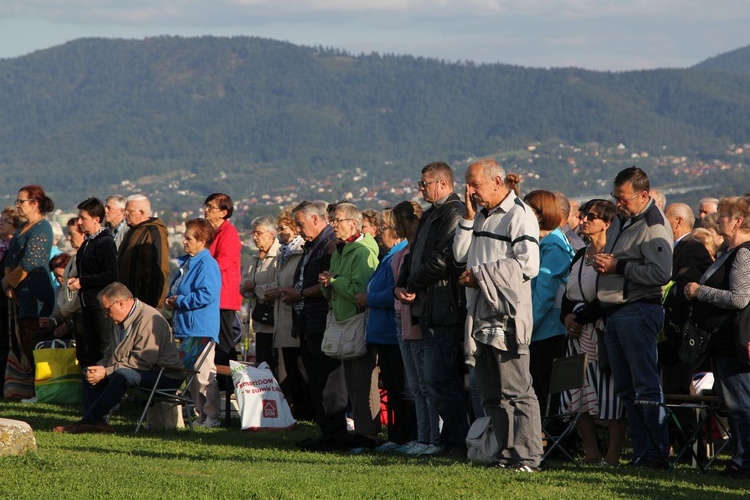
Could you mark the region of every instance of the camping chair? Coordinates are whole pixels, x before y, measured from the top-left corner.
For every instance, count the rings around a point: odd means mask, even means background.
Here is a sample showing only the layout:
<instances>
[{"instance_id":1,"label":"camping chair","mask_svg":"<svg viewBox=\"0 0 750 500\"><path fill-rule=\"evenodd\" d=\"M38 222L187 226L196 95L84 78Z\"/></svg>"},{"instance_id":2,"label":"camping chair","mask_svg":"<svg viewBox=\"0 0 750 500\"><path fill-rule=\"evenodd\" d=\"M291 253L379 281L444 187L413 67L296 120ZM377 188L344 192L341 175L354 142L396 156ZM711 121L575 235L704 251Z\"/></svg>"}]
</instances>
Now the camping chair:
<instances>
[{"instance_id":1,"label":"camping chair","mask_svg":"<svg viewBox=\"0 0 750 500\"><path fill-rule=\"evenodd\" d=\"M586 375L587 357L586 352L572 356L554 359L551 374L549 390L547 397L545 412L542 418L542 429L547 441L547 449L542 458L543 462L553 450L558 449L573 463L580 468L580 464L561 443L574 430L583 410L583 397L578 398L577 409L553 415L549 415L553 396L559 398L562 392L573 390L583 390L586 382ZM560 431L554 428L553 422L562 422L567 424L564 429Z\"/></svg>"},{"instance_id":2,"label":"camping chair","mask_svg":"<svg viewBox=\"0 0 750 500\"><path fill-rule=\"evenodd\" d=\"M698 452L698 443L705 437L706 441L713 445L713 426L715 425L721 434L731 437L727 428L722 419L716 418L720 409L719 397L712 395L669 395L664 395L665 402L638 400L634 401L635 406L658 406L665 411L666 417L655 435L645 426L651 441L651 446L655 447L664 463L668 465L666 471L672 471L686 453L690 454L694 466L705 473L724 449L730 443L730 439L723 439L717 449L703 457ZM670 428L670 422L673 430L677 431L679 447L675 449L674 457L667 456L658 445L659 438ZM692 410L694 414L693 430L684 429L678 417L678 412ZM635 461L642 460L650 448L646 448ZM639 412L635 412L643 424L643 418Z\"/></svg>"},{"instance_id":3,"label":"camping chair","mask_svg":"<svg viewBox=\"0 0 750 500\"><path fill-rule=\"evenodd\" d=\"M148 395L144 405L144 409L138 421L134 434L138 433L147 414L148 409L156 402L167 403L173 406L185 405L187 409L188 427L192 433L192 411L190 407L194 405L192 394L187 394L191 383L199 371L209 352L213 340L207 337L190 337L180 342L179 351L182 366L160 366L159 374L153 388L132 388L142 396ZM164 389L158 388L159 381L166 370L187 372L186 380L181 387L176 389Z\"/></svg>"}]
</instances>

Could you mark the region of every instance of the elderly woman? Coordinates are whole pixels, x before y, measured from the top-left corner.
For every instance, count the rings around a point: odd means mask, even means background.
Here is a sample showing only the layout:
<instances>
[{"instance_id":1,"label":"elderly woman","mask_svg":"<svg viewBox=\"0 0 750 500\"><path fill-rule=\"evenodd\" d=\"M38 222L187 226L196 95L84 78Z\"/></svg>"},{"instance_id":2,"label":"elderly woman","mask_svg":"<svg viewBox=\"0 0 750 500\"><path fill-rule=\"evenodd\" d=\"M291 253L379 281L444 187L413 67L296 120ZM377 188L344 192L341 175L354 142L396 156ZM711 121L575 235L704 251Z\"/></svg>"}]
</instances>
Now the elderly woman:
<instances>
[{"instance_id":1,"label":"elderly woman","mask_svg":"<svg viewBox=\"0 0 750 500\"><path fill-rule=\"evenodd\" d=\"M252 328L255 334L256 352L256 360L258 364L266 361L276 375L277 366L273 343L274 325L274 302L277 295L266 297L266 290L277 288L277 260L280 244L277 238L277 226L275 220L270 216L257 217L252 222L252 235L257 251L253 253L239 291L250 300Z\"/></svg>"},{"instance_id":2,"label":"elderly woman","mask_svg":"<svg viewBox=\"0 0 750 500\"><path fill-rule=\"evenodd\" d=\"M606 200L594 199L583 206L579 229L589 244L575 254L562 303L561 317L569 336L566 355L570 356L585 352L587 356L586 384L583 389L563 394L563 405L568 409L576 409L580 403L583 407L583 412L576 425L577 430L582 440L585 454L584 463L617 466L619 462L627 427L623 405L615 394L614 382L610 371L601 369L600 360L606 353L600 351L599 336L604 334L603 309L599 306L596 297L597 274L592 266L594 255L602 251L606 242L606 232L615 216L616 210L613 204ZM597 440L595 419L607 421L609 440L607 453L602 457Z\"/></svg>"},{"instance_id":3,"label":"elderly woman","mask_svg":"<svg viewBox=\"0 0 750 500\"><path fill-rule=\"evenodd\" d=\"M379 229L381 245L387 252L371 277L367 286L367 292L356 295L357 306L367 309L366 338L368 347L375 351L384 387L388 395L388 406L390 415L388 427L388 441L376 449L379 451L391 451L410 441L412 434L413 400L409 406L404 396L405 386L404 367L401 355L397 333L393 291L395 284L392 262L393 256L407 246L407 242L394 231L394 220L391 208L381 212L382 224Z\"/></svg>"},{"instance_id":4,"label":"elderly woman","mask_svg":"<svg viewBox=\"0 0 750 500\"><path fill-rule=\"evenodd\" d=\"M731 435L735 444L735 454L725 471L726 475L737 478L750 479L750 366L748 362L748 345L740 346L739 338L747 339L750 326L747 315L750 298L750 200L745 197L732 197L719 200L719 231L724 235L727 248L705 272L698 283L692 282L686 285L684 291L686 297L694 302L692 319L701 330L716 331L711 338L710 353L715 380L714 387L727 413Z\"/></svg>"},{"instance_id":5,"label":"elderly woman","mask_svg":"<svg viewBox=\"0 0 750 500\"><path fill-rule=\"evenodd\" d=\"M34 331L38 326L39 317L50 315L54 305L54 294L48 271L48 264L52 243L52 228L44 216L54 210L54 203L46 195L42 187L37 185L30 185L19 189L16 201L17 214L26 222L15 231L5 255L4 274L2 285L6 297L14 301L11 317L11 347L17 356L18 363L14 368L19 369L19 384L6 383L4 389L5 397L10 398L33 397L34 371L33 351L34 345Z\"/></svg>"},{"instance_id":6,"label":"elderly woman","mask_svg":"<svg viewBox=\"0 0 750 500\"><path fill-rule=\"evenodd\" d=\"M360 211L351 203L341 203L336 206L330 221L335 236L338 241L337 250L332 256L329 270L318 275L323 295L330 301L334 316L337 321L343 321L360 313L363 309L357 304L356 295L367 292L367 284L378 264L378 245L370 235L361 233L362 216ZM370 446L375 444L380 430L380 400L377 385L376 356L375 350L370 346L364 356L358 359L342 361L356 432L370 441L362 441Z\"/></svg>"},{"instance_id":7,"label":"elderly woman","mask_svg":"<svg viewBox=\"0 0 750 500\"><path fill-rule=\"evenodd\" d=\"M207 197L204 203L204 217L211 225L215 231L215 235L209 249L211 254L218 264L221 272L220 322L219 341L216 347L215 363L219 365L227 365L229 360L237 360L236 345L234 331L234 323L238 312L241 308L242 298L238 289L241 276L241 250L242 244L236 229L229 220L233 213L233 201L229 196L223 193L213 193Z\"/></svg>"},{"instance_id":8,"label":"elderly woman","mask_svg":"<svg viewBox=\"0 0 750 500\"><path fill-rule=\"evenodd\" d=\"M293 306L280 300L282 288L293 288L295 271L304 253L304 239L298 234L296 223L288 210L277 217L277 238L280 244L277 257L275 288L266 288L265 299L274 301L273 347L279 350L280 360L278 368L279 374L279 383L289 404L295 419L302 420L313 420L314 416L307 379L302 364L299 339L292 335L293 327Z\"/></svg>"},{"instance_id":9,"label":"elderly woman","mask_svg":"<svg viewBox=\"0 0 750 500\"><path fill-rule=\"evenodd\" d=\"M714 245L716 249L712 256L717 257L722 252L726 250L725 238L720 228L719 214L717 211L706 215L702 220L702 227L710 232L714 241Z\"/></svg>"},{"instance_id":10,"label":"elderly woman","mask_svg":"<svg viewBox=\"0 0 750 500\"><path fill-rule=\"evenodd\" d=\"M221 272L216 260L210 255L209 246L214 238L214 230L211 224L203 219L191 219L184 224L186 228L183 239L183 247L186 254L178 259L179 268L168 290L168 296L165 300L165 307L172 312L172 323L175 338L204 337L212 341L208 347L209 351L190 387L198 416L194 425L200 427L212 428L220 425L220 395L216 375L216 368L214 360L215 348L219 333L220 321Z\"/></svg>"},{"instance_id":11,"label":"elderly woman","mask_svg":"<svg viewBox=\"0 0 750 500\"><path fill-rule=\"evenodd\" d=\"M554 193L542 190L536 190L527 194L524 200L533 210L539 223L540 235L539 249L540 255L540 269L538 275L531 280L533 317L533 328L530 349L530 369L533 379L533 386L541 406L546 403L553 360L565 355L566 330L559 320L560 314L560 300L565 290L574 251L560 228L563 218L559 203ZM559 405L554 401L549 411L555 413Z\"/></svg>"}]
</instances>

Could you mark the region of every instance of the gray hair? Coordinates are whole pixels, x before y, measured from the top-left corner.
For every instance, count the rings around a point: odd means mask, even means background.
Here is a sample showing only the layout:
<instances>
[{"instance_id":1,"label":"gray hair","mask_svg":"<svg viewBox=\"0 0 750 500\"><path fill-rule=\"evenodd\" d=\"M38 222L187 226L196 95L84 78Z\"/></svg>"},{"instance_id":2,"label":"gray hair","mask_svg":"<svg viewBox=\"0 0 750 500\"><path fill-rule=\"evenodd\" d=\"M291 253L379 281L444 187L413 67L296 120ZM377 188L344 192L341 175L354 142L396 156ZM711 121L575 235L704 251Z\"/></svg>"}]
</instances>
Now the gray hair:
<instances>
[{"instance_id":1,"label":"gray hair","mask_svg":"<svg viewBox=\"0 0 750 500\"><path fill-rule=\"evenodd\" d=\"M145 195L141 194L135 194L130 196L126 199L126 203L133 202L142 208L140 208L145 213L150 216L152 211L151 212L151 207L149 199Z\"/></svg>"},{"instance_id":2,"label":"gray hair","mask_svg":"<svg viewBox=\"0 0 750 500\"><path fill-rule=\"evenodd\" d=\"M707 198L702 198L699 203L699 208L703 206L705 204L712 204L716 207L718 207L719 199L714 197L705 197Z\"/></svg>"},{"instance_id":3,"label":"gray hair","mask_svg":"<svg viewBox=\"0 0 750 500\"><path fill-rule=\"evenodd\" d=\"M684 203L673 203L666 207L666 213L673 215L673 216L682 218L685 223L691 230L694 226L695 222L695 216L690 206Z\"/></svg>"},{"instance_id":4,"label":"gray hair","mask_svg":"<svg viewBox=\"0 0 750 500\"><path fill-rule=\"evenodd\" d=\"M105 201L105 204L109 202L110 201L114 201L115 206L120 209L124 209L127 201L125 197L121 195L112 195L108 197L107 197Z\"/></svg>"},{"instance_id":5,"label":"gray hair","mask_svg":"<svg viewBox=\"0 0 750 500\"><path fill-rule=\"evenodd\" d=\"M321 207L320 203L313 201L303 201L292 209L292 218L297 214L295 213L301 212L307 219L314 215L318 216L321 220L325 221L327 218L327 204Z\"/></svg>"},{"instance_id":6,"label":"gray hair","mask_svg":"<svg viewBox=\"0 0 750 500\"><path fill-rule=\"evenodd\" d=\"M362 214L360 210L354 205L350 203L346 202L342 202L336 206L335 211L341 211L347 219L353 219L357 224L357 230L361 232L362 224Z\"/></svg>"},{"instance_id":7,"label":"gray hair","mask_svg":"<svg viewBox=\"0 0 750 500\"><path fill-rule=\"evenodd\" d=\"M53 236L53 242L54 242L58 241L64 237L64 233L62 227L60 223L56 221L53 221L50 223L51 225Z\"/></svg>"},{"instance_id":8,"label":"gray hair","mask_svg":"<svg viewBox=\"0 0 750 500\"><path fill-rule=\"evenodd\" d=\"M122 300L129 300L134 298L130 290L123 284L119 282L113 282L100 291L97 295L97 300L100 301L105 296L110 302L114 302Z\"/></svg>"},{"instance_id":9,"label":"gray hair","mask_svg":"<svg viewBox=\"0 0 750 500\"><path fill-rule=\"evenodd\" d=\"M553 192L557 200L565 219L566 219L564 222L567 223L567 219L571 212L571 206L570 202L566 196L561 192Z\"/></svg>"},{"instance_id":10,"label":"gray hair","mask_svg":"<svg viewBox=\"0 0 750 500\"><path fill-rule=\"evenodd\" d=\"M251 226L254 231L258 226L266 230L276 236L278 231L276 222L274 218L269 216L262 216L252 219Z\"/></svg>"},{"instance_id":11,"label":"gray hair","mask_svg":"<svg viewBox=\"0 0 750 500\"><path fill-rule=\"evenodd\" d=\"M506 175L504 168L495 160L490 158L486 158L478 161L473 164L475 165L479 165L481 169L481 174L484 179L490 181L499 176L501 179L505 179Z\"/></svg>"}]
</instances>

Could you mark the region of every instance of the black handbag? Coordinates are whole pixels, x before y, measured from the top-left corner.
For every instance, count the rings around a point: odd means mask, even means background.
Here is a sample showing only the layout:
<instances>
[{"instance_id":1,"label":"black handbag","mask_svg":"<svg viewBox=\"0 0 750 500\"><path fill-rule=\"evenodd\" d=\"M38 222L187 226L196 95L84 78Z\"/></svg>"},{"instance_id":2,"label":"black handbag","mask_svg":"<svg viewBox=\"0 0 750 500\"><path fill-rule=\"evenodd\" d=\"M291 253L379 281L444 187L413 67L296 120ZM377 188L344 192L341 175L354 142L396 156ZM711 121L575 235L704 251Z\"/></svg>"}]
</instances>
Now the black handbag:
<instances>
[{"instance_id":1,"label":"black handbag","mask_svg":"<svg viewBox=\"0 0 750 500\"><path fill-rule=\"evenodd\" d=\"M251 316L252 320L265 325L274 325L274 304L272 303L269 304L258 302L253 307Z\"/></svg>"},{"instance_id":2,"label":"black handbag","mask_svg":"<svg viewBox=\"0 0 750 500\"><path fill-rule=\"evenodd\" d=\"M678 353L679 358L686 364L693 368L700 366L706 360L711 343L711 338L718 328L711 331L702 330L695 325L690 318L686 323L683 329L683 338Z\"/></svg>"},{"instance_id":3,"label":"black handbag","mask_svg":"<svg viewBox=\"0 0 750 500\"><path fill-rule=\"evenodd\" d=\"M691 307L689 318L683 329L683 333L682 342L679 349L678 356L682 361L693 368L696 368L702 364L708 355L711 344L712 337L719 331L726 322L728 318L733 318L734 314L727 315L716 327L711 330L704 330L698 327L693 319L693 312Z\"/></svg>"}]
</instances>

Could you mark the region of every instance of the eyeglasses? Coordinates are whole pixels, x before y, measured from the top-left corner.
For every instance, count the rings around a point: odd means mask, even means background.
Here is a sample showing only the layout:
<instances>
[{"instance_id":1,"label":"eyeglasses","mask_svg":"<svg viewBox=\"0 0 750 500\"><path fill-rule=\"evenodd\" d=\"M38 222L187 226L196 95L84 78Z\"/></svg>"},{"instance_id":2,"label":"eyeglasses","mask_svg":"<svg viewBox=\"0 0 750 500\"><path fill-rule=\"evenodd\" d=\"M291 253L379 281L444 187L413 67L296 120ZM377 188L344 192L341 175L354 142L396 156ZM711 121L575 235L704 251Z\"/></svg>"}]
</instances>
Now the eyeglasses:
<instances>
[{"instance_id":1,"label":"eyeglasses","mask_svg":"<svg viewBox=\"0 0 750 500\"><path fill-rule=\"evenodd\" d=\"M16 205L20 205L26 202L34 201L31 199L16 199L15 202Z\"/></svg>"},{"instance_id":2,"label":"eyeglasses","mask_svg":"<svg viewBox=\"0 0 750 500\"><path fill-rule=\"evenodd\" d=\"M222 210L220 208L220 207L212 205L207 205L204 207L206 211Z\"/></svg>"},{"instance_id":3,"label":"eyeglasses","mask_svg":"<svg viewBox=\"0 0 750 500\"><path fill-rule=\"evenodd\" d=\"M344 221L352 221L355 219L349 218L340 218L342 219L337 218L333 218L329 220L332 225L337 225Z\"/></svg>"},{"instance_id":4,"label":"eyeglasses","mask_svg":"<svg viewBox=\"0 0 750 500\"><path fill-rule=\"evenodd\" d=\"M103 312L106 317L110 317L110 312L111 308L119 302L121 301L115 301L108 307L103 309Z\"/></svg>"},{"instance_id":5,"label":"eyeglasses","mask_svg":"<svg viewBox=\"0 0 750 500\"><path fill-rule=\"evenodd\" d=\"M580 215L580 219L583 221L584 220L592 221L597 219L601 220L605 220L600 216L592 212L587 212Z\"/></svg>"},{"instance_id":6,"label":"eyeglasses","mask_svg":"<svg viewBox=\"0 0 750 500\"><path fill-rule=\"evenodd\" d=\"M258 237L263 234L269 233L269 231L252 231L252 236L257 237Z\"/></svg>"},{"instance_id":7,"label":"eyeglasses","mask_svg":"<svg viewBox=\"0 0 750 500\"><path fill-rule=\"evenodd\" d=\"M611 192L610 195L615 201L623 205L625 205L639 196L642 192L637 193L635 194L630 198L626 200L617 197L614 193L615 192Z\"/></svg>"}]
</instances>

